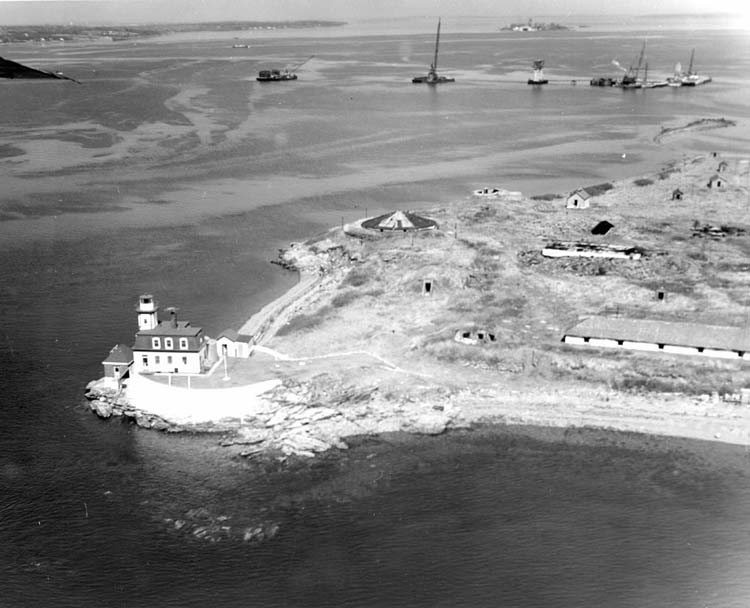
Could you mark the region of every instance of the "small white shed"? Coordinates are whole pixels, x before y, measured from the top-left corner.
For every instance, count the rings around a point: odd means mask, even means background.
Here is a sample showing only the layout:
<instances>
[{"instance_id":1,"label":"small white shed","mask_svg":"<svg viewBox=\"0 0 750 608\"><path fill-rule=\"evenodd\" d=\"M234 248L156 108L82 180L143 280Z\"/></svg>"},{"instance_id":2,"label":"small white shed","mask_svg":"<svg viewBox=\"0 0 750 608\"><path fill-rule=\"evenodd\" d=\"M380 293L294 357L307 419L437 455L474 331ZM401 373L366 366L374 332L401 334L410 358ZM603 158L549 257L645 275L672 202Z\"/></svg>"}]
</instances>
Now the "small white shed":
<instances>
[{"instance_id":1,"label":"small white shed","mask_svg":"<svg viewBox=\"0 0 750 608\"><path fill-rule=\"evenodd\" d=\"M566 208L571 209L582 209L589 208L591 196L585 189L579 188L568 196L566 203Z\"/></svg>"},{"instance_id":2,"label":"small white shed","mask_svg":"<svg viewBox=\"0 0 750 608\"><path fill-rule=\"evenodd\" d=\"M236 358L248 358L251 354L254 343L253 337L245 334L238 334L235 330L227 329L220 334L216 341L217 347L217 355L221 358L225 356Z\"/></svg>"}]
</instances>

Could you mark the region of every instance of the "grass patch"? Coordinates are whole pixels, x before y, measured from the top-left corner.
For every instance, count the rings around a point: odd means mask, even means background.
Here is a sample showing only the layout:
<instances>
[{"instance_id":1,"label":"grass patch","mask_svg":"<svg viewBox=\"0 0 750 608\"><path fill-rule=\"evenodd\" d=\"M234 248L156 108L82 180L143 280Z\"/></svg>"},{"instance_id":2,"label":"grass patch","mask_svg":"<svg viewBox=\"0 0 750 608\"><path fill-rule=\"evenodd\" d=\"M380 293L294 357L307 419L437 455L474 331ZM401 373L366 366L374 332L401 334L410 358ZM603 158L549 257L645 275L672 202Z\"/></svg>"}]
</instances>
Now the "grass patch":
<instances>
[{"instance_id":1,"label":"grass patch","mask_svg":"<svg viewBox=\"0 0 750 608\"><path fill-rule=\"evenodd\" d=\"M634 185L641 187L650 185L654 183L651 179L645 178L640 178L633 181Z\"/></svg>"},{"instance_id":2,"label":"grass patch","mask_svg":"<svg viewBox=\"0 0 750 608\"><path fill-rule=\"evenodd\" d=\"M328 313L332 310L330 306L324 306L315 313L307 314L302 314L294 317L286 324L279 328L275 335L279 336L290 335L296 332L300 332L310 330L319 326Z\"/></svg>"},{"instance_id":3,"label":"grass patch","mask_svg":"<svg viewBox=\"0 0 750 608\"><path fill-rule=\"evenodd\" d=\"M360 287L366 285L371 279L371 273L369 270L362 268L353 268L346 276L342 282L342 286Z\"/></svg>"},{"instance_id":4,"label":"grass patch","mask_svg":"<svg viewBox=\"0 0 750 608\"><path fill-rule=\"evenodd\" d=\"M658 176L659 180L665 180L671 175L675 173L680 173L680 169L673 167L668 167L670 168L666 168L659 172Z\"/></svg>"},{"instance_id":5,"label":"grass patch","mask_svg":"<svg viewBox=\"0 0 750 608\"><path fill-rule=\"evenodd\" d=\"M588 186L584 188L591 196L596 196L604 193L614 188L613 184L608 182L591 186Z\"/></svg>"},{"instance_id":6,"label":"grass patch","mask_svg":"<svg viewBox=\"0 0 750 608\"><path fill-rule=\"evenodd\" d=\"M335 308L340 308L350 303L359 297L360 297L360 293L354 289L350 289L339 293L334 296L331 301L331 306Z\"/></svg>"}]
</instances>

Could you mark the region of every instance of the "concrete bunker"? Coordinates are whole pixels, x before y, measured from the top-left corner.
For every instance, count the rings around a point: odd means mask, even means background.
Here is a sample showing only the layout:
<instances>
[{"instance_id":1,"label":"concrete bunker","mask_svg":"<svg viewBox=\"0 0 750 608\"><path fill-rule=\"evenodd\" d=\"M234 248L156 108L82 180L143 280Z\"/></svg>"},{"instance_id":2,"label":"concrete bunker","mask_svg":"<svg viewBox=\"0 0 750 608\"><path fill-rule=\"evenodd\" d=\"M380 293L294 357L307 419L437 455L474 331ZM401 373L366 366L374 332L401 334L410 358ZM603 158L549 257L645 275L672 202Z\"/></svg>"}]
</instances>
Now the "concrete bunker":
<instances>
[{"instance_id":1,"label":"concrete bunker","mask_svg":"<svg viewBox=\"0 0 750 608\"><path fill-rule=\"evenodd\" d=\"M595 235L605 235L614 228L614 225L608 221L602 220L595 225L591 230L591 233Z\"/></svg>"},{"instance_id":2,"label":"concrete bunker","mask_svg":"<svg viewBox=\"0 0 750 608\"><path fill-rule=\"evenodd\" d=\"M454 337L454 340L460 343L471 345L478 345L496 343L497 341L497 333L493 330L482 328L465 328L457 331Z\"/></svg>"}]
</instances>

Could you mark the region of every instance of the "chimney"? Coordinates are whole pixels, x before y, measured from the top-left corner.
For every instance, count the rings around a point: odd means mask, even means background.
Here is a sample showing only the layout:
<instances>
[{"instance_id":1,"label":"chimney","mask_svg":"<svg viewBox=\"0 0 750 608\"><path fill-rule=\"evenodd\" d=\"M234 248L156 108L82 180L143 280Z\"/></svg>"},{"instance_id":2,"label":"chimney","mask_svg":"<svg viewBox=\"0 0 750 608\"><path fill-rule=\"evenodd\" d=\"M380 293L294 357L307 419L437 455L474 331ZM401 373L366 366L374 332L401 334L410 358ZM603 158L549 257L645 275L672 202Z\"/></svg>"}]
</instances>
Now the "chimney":
<instances>
[{"instance_id":1,"label":"chimney","mask_svg":"<svg viewBox=\"0 0 750 608\"><path fill-rule=\"evenodd\" d=\"M170 313L170 318L169 322L171 327L176 328L177 326L177 309L173 307L171 307L166 310Z\"/></svg>"}]
</instances>

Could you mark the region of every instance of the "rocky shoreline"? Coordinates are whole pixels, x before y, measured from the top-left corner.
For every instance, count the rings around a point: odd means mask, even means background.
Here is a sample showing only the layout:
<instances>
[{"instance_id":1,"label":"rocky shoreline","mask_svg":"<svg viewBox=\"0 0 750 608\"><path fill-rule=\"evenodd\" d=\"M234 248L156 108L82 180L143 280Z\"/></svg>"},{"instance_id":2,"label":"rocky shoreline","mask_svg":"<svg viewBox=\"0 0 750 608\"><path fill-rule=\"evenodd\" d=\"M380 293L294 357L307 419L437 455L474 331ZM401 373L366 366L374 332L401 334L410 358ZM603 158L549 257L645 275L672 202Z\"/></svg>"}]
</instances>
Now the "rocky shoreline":
<instances>
[{"instance_id":1,"label":"rocky shoreline","mask_svg":"<svg viewBox=\"0 0 750 608\"><path fill-rule=\"evenodd\" d=\"M355 387L330 377L318 377L310 382L289 381L264 395L262 413L258 413L247 419L227 419L195 424L176 424L149 411L133 406L123 394L108 387L98 380L88 384L86 394L91 410L101 418L121 417L144 428L168 432L222 433L220 444L225 447L232 447L239 456L251 458L265 455L311 457L334 448L340 450L347 449L346 437L401 431L432 435L440 434L451 428L466 428L458 409L446 403L430 405L419 403L406 396L398 401L386 400L377 386Z\"/></svg>"}]
</instances>

